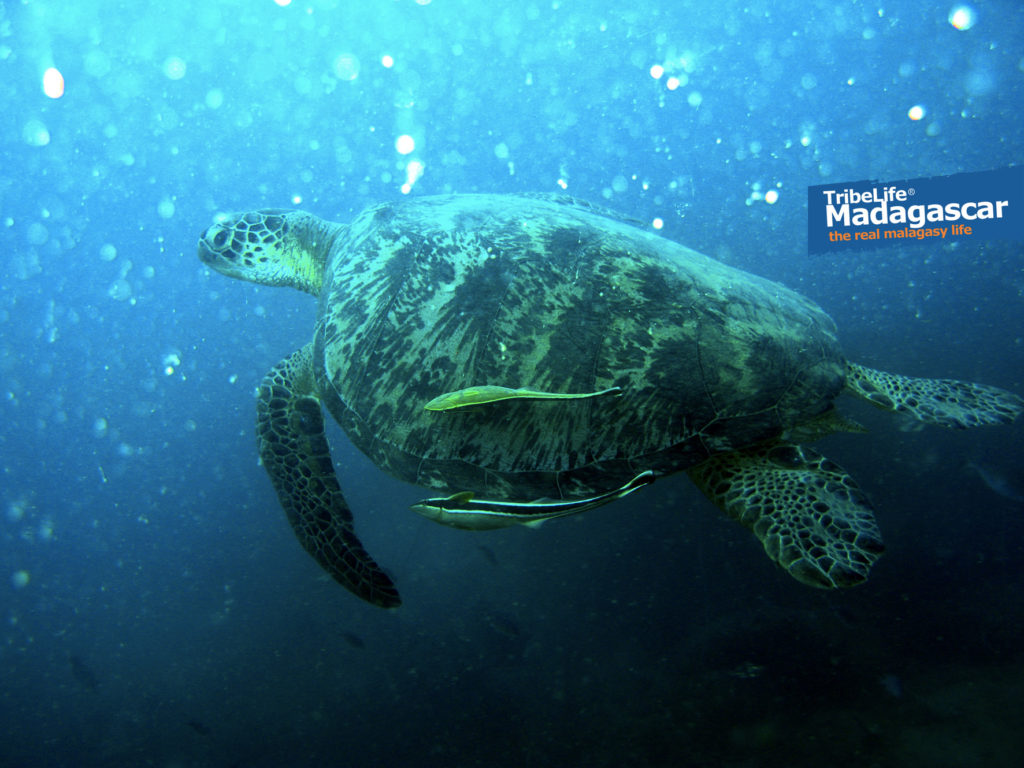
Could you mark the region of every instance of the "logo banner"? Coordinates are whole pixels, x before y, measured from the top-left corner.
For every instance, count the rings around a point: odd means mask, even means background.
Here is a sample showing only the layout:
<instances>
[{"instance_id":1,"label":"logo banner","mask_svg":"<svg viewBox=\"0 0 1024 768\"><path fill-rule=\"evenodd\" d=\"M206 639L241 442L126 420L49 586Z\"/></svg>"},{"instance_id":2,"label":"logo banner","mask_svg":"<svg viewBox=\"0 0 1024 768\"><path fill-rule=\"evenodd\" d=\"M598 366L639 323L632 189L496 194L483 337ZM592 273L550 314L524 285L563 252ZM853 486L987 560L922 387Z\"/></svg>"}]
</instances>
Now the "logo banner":
<instances>
[{"instance_id":1,"label":"logo banner","mask_svg":"<svg viewBox=\"0 0 1024 768\"><path fill-rule=\"evenodd\" d=\"M808 249L811 254L876 248L912 242L935 241L1024 239L1024 165L999 170L888 182L862 181L812 186L808 188Z\"/></svg>"}]
</instances>

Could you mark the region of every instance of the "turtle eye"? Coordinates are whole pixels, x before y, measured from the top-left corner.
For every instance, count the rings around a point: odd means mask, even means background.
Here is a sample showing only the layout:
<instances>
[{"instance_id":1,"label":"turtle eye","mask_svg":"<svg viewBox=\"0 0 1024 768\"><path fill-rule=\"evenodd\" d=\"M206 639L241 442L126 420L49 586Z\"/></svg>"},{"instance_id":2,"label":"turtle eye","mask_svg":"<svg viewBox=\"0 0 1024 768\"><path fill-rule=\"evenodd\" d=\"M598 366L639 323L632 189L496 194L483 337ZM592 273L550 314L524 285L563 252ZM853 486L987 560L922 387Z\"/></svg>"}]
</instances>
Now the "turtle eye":
<instances>
[{"instance_id":1,"label":"turtle eye","mask_svg":"<svg viewBox=\"0 0 1024 768\"><path fill-rule=\"evenodd\" d=\"M215 248L219 250L225 246L229 238L228 232L222 228L212 239L212 243Z\"/></svg>"}]
</instances>

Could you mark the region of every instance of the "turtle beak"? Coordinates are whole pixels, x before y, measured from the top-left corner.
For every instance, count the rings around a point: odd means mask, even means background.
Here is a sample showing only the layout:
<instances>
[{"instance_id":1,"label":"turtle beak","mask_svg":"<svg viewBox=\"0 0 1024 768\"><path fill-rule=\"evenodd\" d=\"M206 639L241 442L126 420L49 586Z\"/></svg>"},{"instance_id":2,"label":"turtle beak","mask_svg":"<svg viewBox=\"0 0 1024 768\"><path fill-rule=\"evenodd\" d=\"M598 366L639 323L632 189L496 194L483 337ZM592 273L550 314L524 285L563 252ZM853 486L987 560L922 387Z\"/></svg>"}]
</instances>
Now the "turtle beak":
<instances>
[{"instance_id":1,"label":"turtle beak","mask_svg":"<svg viewBox=\"0 0 1024 768\"><path fill-rule=\"evenodd\" d=\"M197 252L199 259L205 264L209 264L215 259L215 255L210 246L212 232L218 225L212 225L203 232L198 241Z\"/></svg>"},{"instance_id":2,"label":"turtle beak","mask_svg":"<svg viewBox=\"0 0 1024 768\"><path fill-rule=\"evenodd\" d=\"M197 251L199 259L205 264L210 264L215 257L214 256L206 242L206 233L199 239Z\"/></svg>"}]
</instances>

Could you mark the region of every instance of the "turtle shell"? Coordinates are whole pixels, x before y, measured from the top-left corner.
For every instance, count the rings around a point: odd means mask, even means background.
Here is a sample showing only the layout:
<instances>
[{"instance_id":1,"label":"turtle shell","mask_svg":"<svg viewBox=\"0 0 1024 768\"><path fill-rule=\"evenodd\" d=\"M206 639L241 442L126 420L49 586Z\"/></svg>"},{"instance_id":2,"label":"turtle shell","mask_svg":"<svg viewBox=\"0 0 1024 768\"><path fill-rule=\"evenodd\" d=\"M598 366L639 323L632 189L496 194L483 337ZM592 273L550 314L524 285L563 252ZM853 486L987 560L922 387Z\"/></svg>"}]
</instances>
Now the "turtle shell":
<instances>
[{"instance_id":1,"label":"turtle shell","mask_svg":"<svg viewBox=\"0 0 1024 768\"><path fill-rule=\"evenodd\" d=\"M612 490L646 469L667 473L691 467L709 456L769 439L828 410L844 384L845 364L831 319L816 304L776 283L745 273L591 207L568 200L496 195L461 195L422 198L370 208L338 233L327 262L315 335L315 365L323 401L356 446L394 477L419 485L501 499L574 498ZM619 386L622 396L561 400L510 400L441 412L424 410L424 405L441 394L483 384L562 393L587 393Z\"/></svg>"}]
</instances>

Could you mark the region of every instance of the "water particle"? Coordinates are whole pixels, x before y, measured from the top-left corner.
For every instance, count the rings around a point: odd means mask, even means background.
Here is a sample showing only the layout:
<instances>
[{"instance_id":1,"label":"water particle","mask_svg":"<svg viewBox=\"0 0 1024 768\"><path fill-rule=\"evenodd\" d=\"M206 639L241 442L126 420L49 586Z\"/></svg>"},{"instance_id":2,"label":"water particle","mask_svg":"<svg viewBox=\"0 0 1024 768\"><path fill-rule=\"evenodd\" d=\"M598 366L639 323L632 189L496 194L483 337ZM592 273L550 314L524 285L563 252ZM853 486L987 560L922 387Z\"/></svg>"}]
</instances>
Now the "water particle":
<instances>
[{"instance_id":1,"label":"water particle","mask_svg":"<svg viewBox=\"0 0 1024 768\"><path fill-rule=\"evenodd\" d=\"M49 232L45 226L37 222L33 222L28 226L27 236L29 243L37 246L46 243L49 238Z\"/></svg>"},{"instance_id":2,"label":"water particle","mask_svg":"<svg viewBox=\"0 0 1024 768\"><path fill-rule=\"evenodd\" d=\"M108 295L112 298L118 301L124 301L131 298L132 293L130 284L125 279L118 279L112 283L108 290Z\"/></svg>"},{"instance_id":3,"label":"water particle","mask_svg":"<svg viewBox=\"0 0 1024 768\"><path fill-rule=\"evenodd\" d=\"M336 58L333 65L335 73L340 80L347 81L353 81L358 77L361 68L359 60L354 54L348 53L343 53Z\"/></svg>"},{"instance_id":4,"label":"water particle","mask_svg":"<svg viewBox=\"0 0 1024 768\"><path fill-rule=\"evenodd\" d=\"M187 67L186 62L178 56L170 56L164 61L163 70L165 76L172 80L180 80L185 76Z\"/></svg>"},{"instance_id":5,"label":"water particle","mask_svg":"<svg viewBox=\"0 0 1024 768\"><path fill-rule=\"evenodd\" d=\"M211 109L218 109L223 105L224 99L223 91L219 89L212 89L207 92L205 99L206 106Z\"/></svg>"},{"instance_id":6,"label":"water particle","mask_svg":"<svg viewBox=\"0 0 1024 768\"><path fill-rule=\"evenodd\" d=\"M29 145L38 147L47 146L50 142L50 134L44 123L37 119L31 119L24 124L23 131L23 138Z\"/></svg>"}]
</instances>

